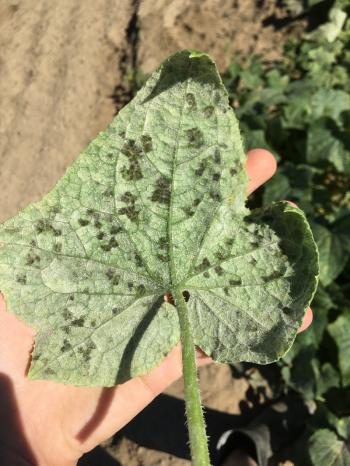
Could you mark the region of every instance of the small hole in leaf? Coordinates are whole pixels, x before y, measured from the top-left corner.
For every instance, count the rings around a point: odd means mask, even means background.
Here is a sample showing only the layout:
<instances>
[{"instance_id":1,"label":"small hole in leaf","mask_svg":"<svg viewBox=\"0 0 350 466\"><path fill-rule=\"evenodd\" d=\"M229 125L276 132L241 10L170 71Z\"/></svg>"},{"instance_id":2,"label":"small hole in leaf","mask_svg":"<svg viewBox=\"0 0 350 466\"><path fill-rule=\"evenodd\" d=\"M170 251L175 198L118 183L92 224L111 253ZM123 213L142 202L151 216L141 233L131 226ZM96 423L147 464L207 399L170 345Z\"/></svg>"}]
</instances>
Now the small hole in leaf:
<instances>
[{"instance_id":1,"label":"small hole in leaf","mask_svg":"<svg viewBox=\"0 0 350 466\"><path fill-rule=\"evenodd\" d=\"M164 301L170 304L175 305L175 302L173 297L171 293L166 293L164 296ZM186 290L182 293L186 302L188 302L190 297L190 293Z\"/></svg>"}]
</instances>

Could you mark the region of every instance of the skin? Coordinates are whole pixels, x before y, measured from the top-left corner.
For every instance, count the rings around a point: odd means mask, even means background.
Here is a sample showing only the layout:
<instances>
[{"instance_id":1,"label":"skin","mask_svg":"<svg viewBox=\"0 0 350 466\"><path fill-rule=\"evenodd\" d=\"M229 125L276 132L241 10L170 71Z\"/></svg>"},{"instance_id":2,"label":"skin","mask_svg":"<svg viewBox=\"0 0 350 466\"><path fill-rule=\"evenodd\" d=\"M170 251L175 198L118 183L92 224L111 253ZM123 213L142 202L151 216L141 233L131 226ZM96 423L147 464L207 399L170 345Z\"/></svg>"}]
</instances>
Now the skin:
<instances>
[{"instance_id":1,"label":"skin","mask_svg":"<svg viewBox=\"0 0 350 466\"><path fill-rule=\"evenodd\" d=\"M173 349L161 364L145 376L138 377L118 386L110 388L68 386L48 381L35 380L31 381L26 378L35 332L11 314L7 313L4 299L0 294L0 397L1 401L0 416L0 463L15 466L74 466L82 455L89 451L123 427L160 393L182 375L180 345ZM276 162L271 153L262 149L254 149L248 153L246 168L249 176L248 193L251 193L273 176L276 170ZM198 349L197 354L197 366L211 363L210 359ZM304 330L312 323L312 311L308 308L300 331ZM254 463L244 463L234 460L234 465Z\"/></svg>"}]
</instances>

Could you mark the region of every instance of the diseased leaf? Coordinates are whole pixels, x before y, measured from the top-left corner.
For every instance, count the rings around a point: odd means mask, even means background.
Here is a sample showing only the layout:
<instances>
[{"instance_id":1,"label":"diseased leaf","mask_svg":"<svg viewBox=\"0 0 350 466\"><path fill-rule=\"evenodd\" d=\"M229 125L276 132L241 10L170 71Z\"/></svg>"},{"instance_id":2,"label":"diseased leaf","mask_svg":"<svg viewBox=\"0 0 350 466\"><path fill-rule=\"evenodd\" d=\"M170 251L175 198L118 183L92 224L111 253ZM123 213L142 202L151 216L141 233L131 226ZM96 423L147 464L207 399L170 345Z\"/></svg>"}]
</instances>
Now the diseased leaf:
<instances>
[{"instance_id":1,"label":"diseased leaf","mask_svg":"<svg viewBox=\"0 0 350 466\"><path fill-rule=\"evenodd\" d=\"M344 385L350 385L350 341L349 337L350 331L350 314L344 314L339 316L335 322L329 324L328 329L331 335L335 341L338 348L338 358L340 370L342 376L342 380Z\"/></svg>"},{"instance_id":2,"label":"diseased leaf","mask_svg":"<svg viewBox=\"0 0 350 466\"><path fill-rule=\"evenodd\" d=\"M190 324L195 343L217 361L252 361L266 364L281 357L291 345L316 287L318 268L317 253L310 229L302 212L284 201L252 213L245 207L247 178L244 167L245 159L238 124L213 61L206 54L183 51L172 56L152 75L139 93L118 115L105 132L101 133L78 158L52 191L39 202L31 205L0 228L0 288L4 292L8 308L38 331L29 376L77 384L109 386L147 372L158 363L179 342L179 326L176 308L163 297L175 288L187 293Z\"/></svg>"},{"instance_id":3,"label":"diseased leaf","mask_svg":"<svg viewBox=\"0 0 350 466\"><path fill-rule=\"evenodd\" d=\"M347 443L339 439L335 433L327 429L320 429L313 434L310 439L309 451L312 465L317 466L350 466L350 455Z\"/></svg>"}]
</instances>

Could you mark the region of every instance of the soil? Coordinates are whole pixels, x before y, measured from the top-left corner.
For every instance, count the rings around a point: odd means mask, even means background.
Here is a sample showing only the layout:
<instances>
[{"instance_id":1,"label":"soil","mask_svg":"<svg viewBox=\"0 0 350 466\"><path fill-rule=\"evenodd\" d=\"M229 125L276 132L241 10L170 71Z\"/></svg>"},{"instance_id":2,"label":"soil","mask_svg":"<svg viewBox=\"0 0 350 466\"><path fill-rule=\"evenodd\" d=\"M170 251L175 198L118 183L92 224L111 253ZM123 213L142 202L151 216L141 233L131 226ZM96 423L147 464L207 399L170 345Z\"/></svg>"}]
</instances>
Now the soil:
<instances>
[{"instance_id":1,"label":"soil","mask_svg":"<svg viewBox=\"0 0 350 466\"><path fill-rule=\"evenodd\" d=\"M44 0L2 0L0 6L0 182L1 189L0 222L9 217L50 190L76 156L98 132L104 129L118 110L130 99L130 91L124 80L134 66L148 72L152 70L167 56L178 49L187 48L206 50L216 59L220 69L224 70L241 53L245 55L257 52L272 60L280 56L283 42L290 34L297 34L303 23L286 21L283 28L273 26L274 19L283 17L283 13L272 0L145 0L62 0L58 2L48 2ZM126 466L189 465L184 422L181 382L172 387L102 449L97 449L85 458L80 464ZM229 366L218 365L201 369L200 375L204 404L207 408L207 419L210 435L215 440L223 429L242 422L242 405L252 408L247 399L248 384L245 378L233 380ZM174 413L178 427L178 434L167 416ZM152 436L145 436L145 430L152 431ZM158 429L152 428L156 417Z\"/></svg>"}]
</instances>

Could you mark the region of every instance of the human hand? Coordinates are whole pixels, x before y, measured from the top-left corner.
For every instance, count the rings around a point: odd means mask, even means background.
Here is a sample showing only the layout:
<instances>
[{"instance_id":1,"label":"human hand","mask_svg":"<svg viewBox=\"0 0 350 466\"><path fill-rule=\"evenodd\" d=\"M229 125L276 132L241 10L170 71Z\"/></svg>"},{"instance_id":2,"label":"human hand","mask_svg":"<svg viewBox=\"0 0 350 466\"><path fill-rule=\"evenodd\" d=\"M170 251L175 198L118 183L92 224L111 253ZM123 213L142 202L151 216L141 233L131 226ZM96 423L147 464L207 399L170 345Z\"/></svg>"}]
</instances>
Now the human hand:
<instances>
[{"instance_id":1,"label":"human hand","mask_svg":"<svg viewBox=\"0 0 350 466\"><path fill-rule=\"evenodd\" d=\"M4 299L0 297L0 463L13 466L74 466L81 456L118 431L170 384L182 375L181 350L179 345L167 356L161 364L145 376L137 377L121 385L112 388L90 387L77 387L41 380L30 380L26 378L35 332L14 316L6 312ZM262 149L256 149L248 152L247 169L249 178L248 193L250 194L275 174L276 163L272 154ZM312 311L308 309L300 330L306 329L312 321ZM198 351L196 364L201 365L211 362L210 358Z\"/></svg>"}]
</instances>

